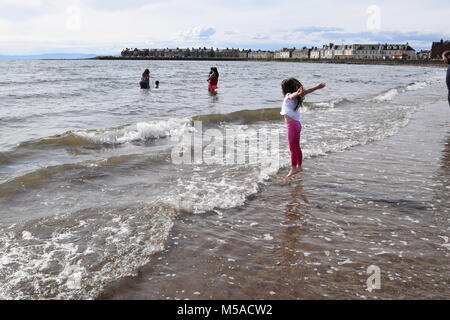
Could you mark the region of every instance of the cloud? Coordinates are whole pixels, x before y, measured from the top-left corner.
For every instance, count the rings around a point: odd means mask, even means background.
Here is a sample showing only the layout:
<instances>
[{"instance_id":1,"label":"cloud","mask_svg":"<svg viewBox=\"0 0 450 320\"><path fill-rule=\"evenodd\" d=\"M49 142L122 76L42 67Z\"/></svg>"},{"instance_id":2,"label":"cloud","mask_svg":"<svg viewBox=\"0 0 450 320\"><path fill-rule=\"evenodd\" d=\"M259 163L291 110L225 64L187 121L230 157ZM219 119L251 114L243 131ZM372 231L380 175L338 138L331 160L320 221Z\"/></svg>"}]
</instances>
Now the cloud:
<instances>
[{"instance_id":1,"label":"cloud","mask_svg":"<svg viewBox=\"0 0 450 320\"><path fill-rule=\"evenodd\" d=\"M179 35L182 39L187 41L198 40L204 40L202 41L209 40L216 32L215 28L209 27L195 27L190 29L189 29L180 33Z\"/></svg>"},{"instance_id":2,"label":"cloud","mask_svg":"<svg viewBox=\"0 0 450 320\"><path fill-rule=\"evenodd\" d=\"M105 11L111 11L128 10L133 9L140 8L146 5L154 4L159 2L168 1L166 0L133 0L129 1L119 0L84 0L83 2L88 6L97 9Z\"/></svg>"},{"instance_id":3,"label":"cloud","mask_svg":"<svg viewBox=\"0 0 450 320\"><path fill-rule=\"evenodd\" d=\"M308 27L299 27L294 29L294 32L313 33L320 32L330 32L341 31L345 30L343 28L331 27L324 27L310 26Z\"/></svg>"},{"instance_id":4,"label":"cloud","mask_svg":"<svg viewBox=\"0 0 450 320\"><path fill-rule=\"evenodd\" d=\"M384 31L382 32L325 32L321 33L321 37L328 39L336 39L340 40L343 39L347 42L354 40L364 40L374 42L395 42L428 41L430 42L439 40L446 35L438 33L426 33L414 31L409 32L389 31Z\"/></svg>"},{"instance_id":5,"label":"cloud","mask_svg":"<svg viewBox=\"0 0 450 320\"><path fill-rule=\"evenodd\" d=\"M15 20L20 21L24 21L43 14L49 9L47 5L44 5L41 1L21 0L17 1L7 0L1 0L0 17L6 20L11 21Z\"/></svg>"},{"instance_id":6,"label":"cloud","mask_svg":"<svg viewBox=\"0 0 450 320\"><path fill-rule=\"evenodd\" d=\"M269 38L270 37L264 34L257 34L251 39L256 40L268 40Z\"/></svg>"}]
</instances>

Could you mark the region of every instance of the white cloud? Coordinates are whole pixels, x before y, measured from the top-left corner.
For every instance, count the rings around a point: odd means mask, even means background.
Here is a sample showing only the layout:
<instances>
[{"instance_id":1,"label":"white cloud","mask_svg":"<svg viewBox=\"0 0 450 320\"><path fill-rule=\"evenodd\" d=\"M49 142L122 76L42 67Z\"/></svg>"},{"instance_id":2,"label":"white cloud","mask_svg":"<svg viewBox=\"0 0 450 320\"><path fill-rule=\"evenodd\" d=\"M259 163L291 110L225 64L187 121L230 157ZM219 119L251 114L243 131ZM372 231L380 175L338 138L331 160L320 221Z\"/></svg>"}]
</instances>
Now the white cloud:
<instances>
[{"instance_id":1,"label":"white cloud","mask_svg":"<svg viewBox=\"0 0 450 320\"><path fill-rule=\"evenodd\" d=\"M179 38L180 38L187 41L198 40L209 40L209 38L213 36L216 32L214 28L210 27L203 27L197 26L179 33Z\"/></svg>"}]
</instances>

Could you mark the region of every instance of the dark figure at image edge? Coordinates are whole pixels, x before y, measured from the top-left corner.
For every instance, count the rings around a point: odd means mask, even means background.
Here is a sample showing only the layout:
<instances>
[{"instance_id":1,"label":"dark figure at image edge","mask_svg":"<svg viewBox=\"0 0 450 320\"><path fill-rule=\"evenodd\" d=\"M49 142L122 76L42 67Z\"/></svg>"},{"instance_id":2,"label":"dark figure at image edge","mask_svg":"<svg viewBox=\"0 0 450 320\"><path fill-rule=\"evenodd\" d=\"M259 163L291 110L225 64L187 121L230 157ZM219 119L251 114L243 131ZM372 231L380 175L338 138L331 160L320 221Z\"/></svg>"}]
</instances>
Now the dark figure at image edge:
<instances>
[{"instance_id":1,"label":"dark figure at image edge","mask_svg":"<svg viewBox=\"0 0 450 320\"><path fill-rule=\"evenodd\" d=\"M142 75L141 79L140 84L141 89L150 89L150 73L149 69L146 69Z\"/></svg>"},{"instance_id":2,"label":"dark figure at image edge","mask_svg":"<svg viewBox=\"0 0 450 320\"><path fill-rule=\"evenodd\" d=\"M446 64L448 64L446 78L446 82L448 90L448 102L450 107L450 51L447 51L443 53L443 58Z\"/></svg>"}]
</instances>

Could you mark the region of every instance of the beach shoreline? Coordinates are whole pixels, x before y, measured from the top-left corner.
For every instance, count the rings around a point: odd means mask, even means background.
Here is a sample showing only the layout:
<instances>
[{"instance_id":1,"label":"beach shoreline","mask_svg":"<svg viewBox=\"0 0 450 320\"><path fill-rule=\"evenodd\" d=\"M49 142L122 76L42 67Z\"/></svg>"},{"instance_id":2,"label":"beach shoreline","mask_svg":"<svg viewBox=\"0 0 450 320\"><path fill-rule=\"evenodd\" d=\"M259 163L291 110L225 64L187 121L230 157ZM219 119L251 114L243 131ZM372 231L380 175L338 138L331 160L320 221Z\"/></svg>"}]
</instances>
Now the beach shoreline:
<instances>
[{"instance_id":1,"label":"beach shoreline","mask_svg":"<svg viewBox=\"0 0 450 320\"><path fill-rule=\"evenodd\" d=\"M446 262L449 256L445 225L448 218L448 191L450 179L450 134L447 102L438 102L424 107L413 115L408 125L389 138L353 148L347 151L306 159L304 174L288 182L276 177L267 185L263 185L256 199L249 199L246 206L229 210L222 214L208 213L199 215L187 214L178 217L164 251L157 253L149 264L139 270L137 276L124 278L109 285L96 299L180 299L235 299L446 299L450 293L446 275L450 270ZM380 266L382 273L382 290L367 291L366 282L368 276L365 270L371 265ZM435 177L428 181L416 180L427 175ZM391 152L393 145L400 145L395 154ZM418 154L425 154L427 159L418 159ZM420 134L428 127L427 135ZM437 184L428 184L437 179Z\"/></svg>"}]
</instances>

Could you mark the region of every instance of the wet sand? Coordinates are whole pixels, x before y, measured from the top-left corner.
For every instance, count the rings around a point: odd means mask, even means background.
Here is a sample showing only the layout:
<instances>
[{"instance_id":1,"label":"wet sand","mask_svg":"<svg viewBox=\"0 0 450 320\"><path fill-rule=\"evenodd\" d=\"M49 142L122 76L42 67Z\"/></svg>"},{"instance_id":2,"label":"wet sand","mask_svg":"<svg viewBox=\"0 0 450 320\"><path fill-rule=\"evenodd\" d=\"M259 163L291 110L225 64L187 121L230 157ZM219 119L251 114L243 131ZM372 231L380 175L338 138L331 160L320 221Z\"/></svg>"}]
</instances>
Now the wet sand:
<instances>
[{"instance_id":1,"label":"wet sand","mask_svg":"<svg viewBox=\"0 0 450 320\"><path fill-rule=\"evenodd\" d=\"M309 159L304 164L305 172L288 182L283 181L281 171L279 177L262 186L260 192L243 207L216 213L198 215L184 214L177 218L165 250L155 255L150 264L140 270L138 276L122 279L107 287L97 299L448 299L450 292L449 239L450 183L450 109L446 103L436 103L414 114L409 124L392 137L342 152ZM371 264L381 268L381 289L368 292L366 282L368 277L366 270Z\"/></svg>"}]
</instances>

